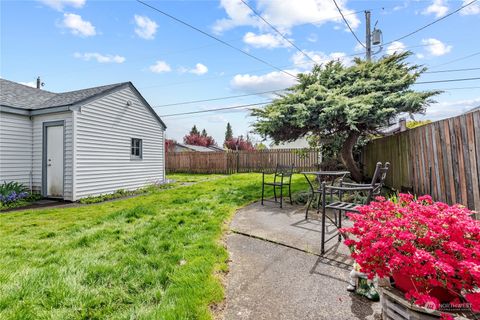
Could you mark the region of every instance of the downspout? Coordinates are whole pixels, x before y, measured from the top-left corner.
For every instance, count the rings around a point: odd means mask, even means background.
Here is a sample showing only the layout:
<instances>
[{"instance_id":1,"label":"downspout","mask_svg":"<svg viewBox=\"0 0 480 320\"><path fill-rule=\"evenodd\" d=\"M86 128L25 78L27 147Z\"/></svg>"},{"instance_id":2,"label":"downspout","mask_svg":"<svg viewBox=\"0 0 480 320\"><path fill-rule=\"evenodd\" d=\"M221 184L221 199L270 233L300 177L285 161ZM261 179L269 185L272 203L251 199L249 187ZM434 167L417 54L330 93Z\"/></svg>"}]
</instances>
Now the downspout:
<instances>
[{"instance_id":1,"label":"downspout","mask_svg":"<svg viewBox=\"0 0 480 320\"><path fill-rule=\"evenodd\" d=\"M34 154L34 146L33 148L34 143L33 122L33 118L31 115L29 118L31 122L30 121L31 127L31 160L30 164L29 181L29 186L30 194L34 193L33 192L33 172Z\"/></svg>"}]
</instances>

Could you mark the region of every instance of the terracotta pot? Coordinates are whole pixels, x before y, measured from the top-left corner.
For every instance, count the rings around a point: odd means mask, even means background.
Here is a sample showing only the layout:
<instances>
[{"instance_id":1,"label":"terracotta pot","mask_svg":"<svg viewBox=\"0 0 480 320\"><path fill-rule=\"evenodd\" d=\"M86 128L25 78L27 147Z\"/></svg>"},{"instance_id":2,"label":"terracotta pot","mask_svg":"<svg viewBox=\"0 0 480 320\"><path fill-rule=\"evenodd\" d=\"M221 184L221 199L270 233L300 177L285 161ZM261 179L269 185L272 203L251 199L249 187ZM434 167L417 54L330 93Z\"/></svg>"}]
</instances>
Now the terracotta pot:
<instances>
[{"instance_id":1,"label":"terracotta pot","mask_svg":"<svg viewBox=\"0 0 480 320\"><path fill-rule=\"evenodd\" d=\"M397 273L392 275L395 282L395 287L403 292L407 292L411 290L427 291L424 289L430 290L430 295L436 298L441 302L450 302L457 296L445 288L441 287L425 288L424 286L420 287L415 287L415 286L410 276L403 274Z\"/></svg>"}]
</instances>

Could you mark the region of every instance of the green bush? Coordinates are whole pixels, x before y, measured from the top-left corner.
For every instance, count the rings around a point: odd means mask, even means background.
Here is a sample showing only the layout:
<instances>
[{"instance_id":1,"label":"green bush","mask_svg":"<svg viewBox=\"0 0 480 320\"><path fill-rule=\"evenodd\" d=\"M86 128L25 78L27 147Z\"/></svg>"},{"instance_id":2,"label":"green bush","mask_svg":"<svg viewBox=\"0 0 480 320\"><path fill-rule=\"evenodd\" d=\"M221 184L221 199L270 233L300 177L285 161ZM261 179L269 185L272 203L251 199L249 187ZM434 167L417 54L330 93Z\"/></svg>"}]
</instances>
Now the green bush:
<instances>
[{"instance_id":1,"label":"green bush","mask_svg":"<svg viewBox=\"0 0 480 320\"><path fill-rule=\"evenodd\" d=\"M8 196L14 192L17 194L20 194L24 192L28 192L28 190L23 184L16 182L12 181L8 182L4 181L4 183L0 185L0 195L7 197Z\"/></svg>"}]
</instances>

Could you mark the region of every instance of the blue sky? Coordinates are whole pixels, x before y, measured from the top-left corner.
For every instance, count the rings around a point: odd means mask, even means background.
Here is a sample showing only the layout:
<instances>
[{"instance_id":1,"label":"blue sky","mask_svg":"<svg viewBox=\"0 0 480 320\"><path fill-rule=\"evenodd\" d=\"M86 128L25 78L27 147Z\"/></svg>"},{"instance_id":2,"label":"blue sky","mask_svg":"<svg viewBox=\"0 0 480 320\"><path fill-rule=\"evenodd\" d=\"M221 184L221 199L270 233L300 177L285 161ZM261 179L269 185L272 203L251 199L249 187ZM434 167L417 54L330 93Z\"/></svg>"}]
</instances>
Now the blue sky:
<instances>
[{"instance_id":1,"label":"blue sky","mask_svg":"<svg viewBox=\"0 0 480 320\"><path fill-rule=\"evenodd\" d=\"M37 76L41 76L47 91L60 92L131 80L152 106L179 102L253 93L285 88L293 83L293 78L234 50L176 22L135 1L55 0L23 1L7 1L1 0L1 40L0 77L32 85ZM239 0L203 1L147 1L146 2L276 66L291 73L308 71L311 65L306 58L257 17ZM349 64L353 55L363 55L355 39L345 26L332 0L299 0L295 1L263 0L249 0L248 3L300 48L320 63L335 58ZM478 1L465 9L413 35L385 47L376 57L398 50L410 50L415 52L410 61L428 66L433 71L480 67L480 54L462 58L480 51L480 5ZM363 42L365 25L363 10L371 10L373 22L382 30L384 42L390 42L456 9L469 1L436 0L422 1L356 1L336 0L348 21ZM248 116L248 110L227 111L163 118L168 127L167 137L180 140L193 124L206 129L218 142L222 143L227 120L232 124L235 135L245 135L254 119ZM418 118L438 119L458 114L480 104L480 80L443 83L418 84L417 89L446 89L445 93L437 97L438 103L429 108L426 115ZM269 101L270 95L254 95L235 99L154 108L161 115ZM425 74L420 81L426 81L478 77L480 70Z\"/></svg>"}]
</instances>

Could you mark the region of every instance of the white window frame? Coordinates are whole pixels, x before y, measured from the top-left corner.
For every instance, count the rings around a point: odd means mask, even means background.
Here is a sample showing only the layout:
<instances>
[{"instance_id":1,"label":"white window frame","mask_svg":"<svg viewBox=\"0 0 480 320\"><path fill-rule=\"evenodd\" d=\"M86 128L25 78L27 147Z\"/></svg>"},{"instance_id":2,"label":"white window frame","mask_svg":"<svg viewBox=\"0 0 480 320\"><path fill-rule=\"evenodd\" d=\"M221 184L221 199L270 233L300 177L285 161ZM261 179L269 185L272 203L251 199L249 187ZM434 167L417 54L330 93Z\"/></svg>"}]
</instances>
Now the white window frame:
<instances>
[{"instance_id":1,"label":"white window frame","mask_svg":"<svg viewBox=\"0 0 480 320\"><path fill-rule=\"evenodd\" d=\"M130 156L131 160L139 160L143 159L143 140L139 138L131 138L130 151ZM134 144L136 143L134 142L138 142L138 146ZM134 151L137 150L138 150L138 154Z\"/></svg>"}]
</instances>

